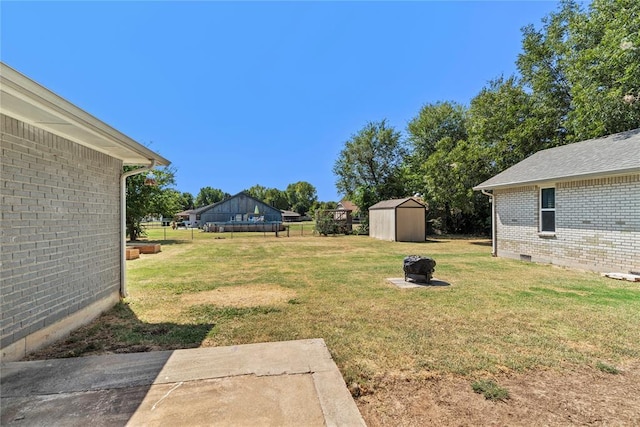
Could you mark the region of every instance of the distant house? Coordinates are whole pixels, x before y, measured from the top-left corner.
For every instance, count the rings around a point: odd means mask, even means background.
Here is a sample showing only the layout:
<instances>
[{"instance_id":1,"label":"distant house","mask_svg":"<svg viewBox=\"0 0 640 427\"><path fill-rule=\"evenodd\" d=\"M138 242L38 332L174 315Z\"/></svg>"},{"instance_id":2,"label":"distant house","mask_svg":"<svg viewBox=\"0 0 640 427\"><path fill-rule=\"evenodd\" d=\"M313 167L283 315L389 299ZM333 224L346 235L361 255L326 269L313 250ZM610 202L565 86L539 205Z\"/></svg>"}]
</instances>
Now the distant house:
<instances>
[{"instance_id":1,"label":"distant house","mask_svg":"<svg viewBox=\"0 0 640 427\"><path fill-rule=\"evenodd\" d=\"M359 211L358 207L352 202L347 200L341 200L341 201L337 203L337 205L336 209L339 210L348 210L352 211L353 214L360 212Z\"/></svg>"},{"instance_id":2,"label":"distant house","mask_svg":"<svg viewBox=\"0 0 640 427\"><path fill-rule=\"evenodd\" d=\"M379 202L369 208L369 235L377 239L402 242L422 242L426 240L426 208L424 204L413 198L406 198L402 199L396 199Z\"/></svg>"},{"instance_id":3,"label":"distant house","mask_svg":"<svg viewBox=\"0 0 640 427\"><path fill-rule=\"evenodd\" d=\"M199 223L199 216L196 209L186 210L175 214L176 219L177 218L186 225L190 227L198 227Z\"/></svg>"},{"instance_id":4,"label":"distant house","mask_svg":"<svg viewBox=\"0 0 640 427\"><path fill-rule=\"evenodd\" d=\"M154 165L168 165L169 161L6 65L0 62L0 161L1 181L0 262L2 266L0 281L1 352L3 361L15 360L70 333L73 329L88 323L113 306L126 294L125 266L124 185L126 176L147 171ZM123 174L123 165L141 165L145 167Z\"/></svg>"},{"instance_id":5,"label":"distant house","mask_svg":"<svg viewBox=\"0 0 640 427\"><path fill-rule=\"evenodd\" d=\"M243 192L242 192L227 199L199 209L195 210L199 218L199 223L211 231L218 231L222 232L235 231L279 231L285 229L282 225L283 219L281 211Z\"/></svg>"},{"instance_id":6,"label":"distant house","mask_svg":"<svg viewBox=\"0 0 640 427\"><path fill-rule=\"evenodd\" d=\"M493 255L580 268L603 272L608 271L640 271L640 129L635 130L540 151L510 168L475 187L492 197L493 243Z\"/></svg>"},{"instance_id":7,"label":"distant house","mask_svg":"<svg viewBox=\"0 0 640 427\"><path fill-rule=\"evenodd\" d=\"M192 217L195 221L195 216L194 211L190 209L191 210L187 210L179 212L175 214L175 218L176 218L182 221L189 221L189 223Z\"/></svg>"},{"instance_id":8,"label":"distant house","mask_svg":"<svg viewBox=\"0 0 640 427\"><path fill-rule=\"evenodd\" d=\"M336 211L337 210L346 211L350 211L350 216L353 218L354 222L359 222L360 218L360 212L358 207L353 202L346 200L341 200L341 201L337 203Z\"/></svg>"}]
</instances>

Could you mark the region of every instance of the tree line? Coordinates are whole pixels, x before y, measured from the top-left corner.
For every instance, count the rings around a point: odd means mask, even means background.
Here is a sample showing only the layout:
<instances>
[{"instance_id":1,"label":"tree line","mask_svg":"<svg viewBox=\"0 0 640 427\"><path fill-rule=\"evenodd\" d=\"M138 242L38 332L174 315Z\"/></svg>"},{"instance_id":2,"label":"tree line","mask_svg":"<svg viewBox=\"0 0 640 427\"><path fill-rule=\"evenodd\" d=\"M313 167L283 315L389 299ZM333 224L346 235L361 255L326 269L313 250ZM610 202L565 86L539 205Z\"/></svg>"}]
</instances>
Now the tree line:
<instances>
[{"instance_id":1,"label":"tree line","mask_svg":"<svg viewBox=\"0 0 640 427\"><path fill-rule=\"evenodd\" d=\"M370 122L347 140L334 165L338 190L357 205L364 215L370 206L382 200L420 195L429 207L429 216L435 227L450 233L477 233L490 229L490 209L487 197L473 191L472 187L540 150L640 127L640 3L636 0L594 0L585 10L573 1L562 1L557 10L544 17L540 26L528 25L522 29L522 50L516 59L517 75L498 77L486 84L467 106L447 100L425 104L401 132L383 120Z\"/></svg>"}]
</instances>

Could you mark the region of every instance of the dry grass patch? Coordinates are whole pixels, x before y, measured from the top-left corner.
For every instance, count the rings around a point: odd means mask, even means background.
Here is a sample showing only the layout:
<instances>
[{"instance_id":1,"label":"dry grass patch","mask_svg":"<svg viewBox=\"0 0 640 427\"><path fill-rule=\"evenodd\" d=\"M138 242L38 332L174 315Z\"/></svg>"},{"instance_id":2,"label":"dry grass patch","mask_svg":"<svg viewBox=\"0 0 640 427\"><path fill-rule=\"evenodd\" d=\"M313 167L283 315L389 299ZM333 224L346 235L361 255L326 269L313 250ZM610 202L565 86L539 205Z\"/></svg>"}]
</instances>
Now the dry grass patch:
<instances>
[{"instance_id":1,"label":"dry grass patch","mask_svg":"<svg viewBox=\"0 0 640 427\"><path fill-rule=\"evenodd\" d=\"M262 284L255 285L227 287L219 288L209 291L181 295L180 300L181 305L210 304L225 307L253 307L257 306L285 304L290 300L295 298L296 292L292 290L278 286Z\"/></svg>"}]
</instances>

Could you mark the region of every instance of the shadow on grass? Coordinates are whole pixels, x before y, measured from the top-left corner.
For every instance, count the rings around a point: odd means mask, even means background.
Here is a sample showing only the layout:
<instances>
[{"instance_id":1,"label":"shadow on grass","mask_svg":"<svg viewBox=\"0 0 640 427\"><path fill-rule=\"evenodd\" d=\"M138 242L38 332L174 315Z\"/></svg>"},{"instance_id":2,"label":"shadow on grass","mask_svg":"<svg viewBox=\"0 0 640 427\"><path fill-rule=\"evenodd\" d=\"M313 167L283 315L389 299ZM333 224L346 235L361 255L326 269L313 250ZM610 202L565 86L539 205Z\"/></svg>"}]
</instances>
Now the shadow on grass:
<instances>
[{"instance_id":1,"label":"shadow on grass","mask_svg":"<svg viewBox=\"0 0 640 427\"><path fill-rule=\"evenodd\" d=\"M476 245L490 247L492 246L492 241L490 240L479 240L477 241L471 241L470 243L474 245Z\"/></svg>"},{"instance_id":2,"label":"shadow on grass","mask_svg":"<svg viewBox=\"0 0 640 427\"><path fill-rule=\"evenodd\" d=\"M148 323L141 321L126 303L120 302L110 310L102 315L91 323L75 331L66 339L29 355L26 360L34 360L54 358L63 358L113 353L128 353L145 352L161 350L170 350L199 347L208 334L215 325L211 323L179 324L166 322L160 323Z\"/></svg>"},{"instance_id":3,"label":"shadow on grass","mask_svg":"<svg viewBox=\"0 0 640 427\"><path fill-rule=\"evenodd\" d=\"M170 245L185 244L192 243L192 240L188 239L183 240L171 239L164 240L160 239L151 239L147 240L127 241L127 245L136 245L153 244Z\"/></svg>"},{"instance_id":4,"label":"shadow on grass","mask_svg":"<svg viewBox=\"0 0 640 427\"><path fill-rule=\"evenodd\" d=\"M432 279L429 283L419 282L409 281L409 283L423 287L434 287L451 286L451 283L436 279Z\"/></svg>"}]
</instances>

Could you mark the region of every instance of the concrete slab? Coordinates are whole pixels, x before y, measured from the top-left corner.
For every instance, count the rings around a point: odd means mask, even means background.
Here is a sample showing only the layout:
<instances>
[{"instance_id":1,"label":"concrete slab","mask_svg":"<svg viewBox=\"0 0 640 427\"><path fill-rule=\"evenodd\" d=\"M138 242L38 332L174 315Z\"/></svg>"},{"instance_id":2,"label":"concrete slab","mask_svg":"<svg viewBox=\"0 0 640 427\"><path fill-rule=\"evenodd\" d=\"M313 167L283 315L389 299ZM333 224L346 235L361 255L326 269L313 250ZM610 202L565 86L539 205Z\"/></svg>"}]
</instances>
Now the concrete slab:
<instances>
[{"instance_id":1,"label":"concrete slab","mask_svg":"<svg viewBox=\"0 0 640 427\"><path fill-rule=\"evenodd\" d=\"M234 346L37 361L3 363L1 367L0 425L53 426L149 425L286 426L365 426L364 422L323 340L306 340Z\"/></svg>"},{"instance_id":2,"label":"concrete slab","mask_svg":"<svg viewBox=\"0 0 640 427\"><path fill-rule=\"evenodd\" d=\"M434 278L432 278L431 283L422 283L410 281L407 281L403 278L387 278L386 280L390 283L400 288L418 288L433 287L450 286L450 283Z\"/></svg>"}]
</instances>

